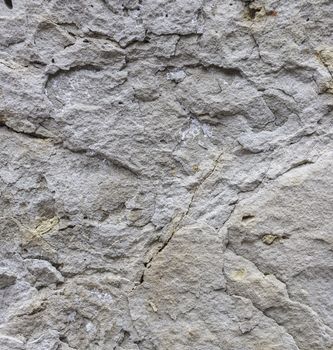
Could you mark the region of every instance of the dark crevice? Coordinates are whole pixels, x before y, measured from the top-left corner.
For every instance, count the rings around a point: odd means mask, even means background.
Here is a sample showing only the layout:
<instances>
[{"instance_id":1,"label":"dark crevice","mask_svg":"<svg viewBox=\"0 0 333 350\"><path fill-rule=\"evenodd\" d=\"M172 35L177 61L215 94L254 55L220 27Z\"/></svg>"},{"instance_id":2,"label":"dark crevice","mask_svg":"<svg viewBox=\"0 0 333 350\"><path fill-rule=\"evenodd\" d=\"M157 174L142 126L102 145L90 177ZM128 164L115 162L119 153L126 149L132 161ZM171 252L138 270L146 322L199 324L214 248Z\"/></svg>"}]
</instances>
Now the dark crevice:
<instances>
[{"instance_id":1,"label":"dark crevice","mask_svg":"<svg viewBox=\"0 0 333 350\"><path fill-rule=\"evenodd\" d=\"M253 8L249 7L248 10L248 14L251 19L255 19L257 13L261 11L261 9L257 8Z\"/></svg>"},{"instance_id":2,"label":"dark crevice","mask_svg":"<svg viewBox=\"0 0 333 350\"><path fill-rule=\"evenodd\" d=\"M13 8L12 0L4 0L5 3L8 8L11 9Z\"/></svg>"},{"instance_id":3,"label":"dark crevice","mask_svg":"<svg viewBox=\"0 0 333 350\"><path fill-rule=\"evenodd\" d=\"M106 8L112 13L116 15L119 13L109 2L108 0L101 0L101 1Z\"/></svg>"},{"instance_id":4,"label":"dark crevice","mask_svg":"<svg viewBox=\"0 0 333 350\"><path fill-rule=\"evenodd\" d=\"M35 60L33 61L29 61L29 64L35 67L36 68L40 69L47 66L47 63L43 62L44 61Z\"/></svg>"},{"instance_id":5,"label":"dark crevice","mask_svg":"<svg viewBox=\"0 0 333 350\"><path fill-rule=\"evenodd\" d=\"M302 167L306 165L313 164L314 164L314 161L311 161L307 159L305 160L303 160L292 165L290 165L292 166L280 175L278 176L281 176L294 169Z\"/></svg>"},{"instance_id":6,"label":"dark crevice","mask_svg":"<svg viewBox=\"0 0 333 350\"><path fill-rule=\"evenodd\" d=\"M248 221L255 218L255 216L253 215L245 215L242 217L242 221Z\"/></svg>"},{"instance_id":7,"label":"dark crevice","mask_svg":"<svg viewBox=\"0 0 333 350\"><path fill-rule=\"evenodd\" d=\"M129 331L123 329L122 332L122 336L120 340L119 339L118 344L119 346L126 345L126 343L130 337L130 332L127 332Z\"/></svg>"},{"instance_id":8,"label":"dark crevice","mask_svg":"<svg viewBox=\"0 0 333 350\"><path fill-rule=\"evenodd\" d=\"M121 49L124 47L120 46L120 45L118 41L114 40L115 39L107 35L96 31L89 28L88 27L89 33L86 33L86 37L93 39L101 40L105 40L113 44L113 45L117 46L117 48ZM87 42L89 42L88 40Z\"/></svg>"},{"instance_id":9,"label":"dark crevice","mask_svg":"<svg viewBox=\"0 0 333 350\"><path fill-rule=\"evenodd\" d=\"M213 64L208 64L202 63L198 62L200 63L191 64L187 64L179 66L173 65L167 65L157 70L156 73L161 72L178 69L193 69L197 68L208 71L211 70L215 70L219 71L224 74L230 76L237 76L241 78L243 78L243 74L240 68L225 67Z\"/></svg>"}]
</instances>

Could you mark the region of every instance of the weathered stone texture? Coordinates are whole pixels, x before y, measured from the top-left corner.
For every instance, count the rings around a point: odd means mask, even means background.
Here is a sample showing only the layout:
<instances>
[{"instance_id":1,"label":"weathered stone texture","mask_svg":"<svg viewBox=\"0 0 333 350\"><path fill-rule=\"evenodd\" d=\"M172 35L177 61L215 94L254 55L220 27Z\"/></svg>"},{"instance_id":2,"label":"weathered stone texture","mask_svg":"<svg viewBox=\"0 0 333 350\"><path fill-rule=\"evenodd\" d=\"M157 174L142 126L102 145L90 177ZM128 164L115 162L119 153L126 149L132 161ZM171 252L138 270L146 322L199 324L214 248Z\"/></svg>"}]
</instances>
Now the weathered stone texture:
<instances>
[{"instance_id":1,"label":"weathered stone texture","mask_svg":"<svg viewBox=\"0 0 333 350\"><path fill-rule=\"evenodd\" d=\"M0 350L333 350L333 97L333 4L331 0L306 0L288 1L266 0L14 0L12 11L0 2L0 258Z\"/></svg>"}]
</instances>

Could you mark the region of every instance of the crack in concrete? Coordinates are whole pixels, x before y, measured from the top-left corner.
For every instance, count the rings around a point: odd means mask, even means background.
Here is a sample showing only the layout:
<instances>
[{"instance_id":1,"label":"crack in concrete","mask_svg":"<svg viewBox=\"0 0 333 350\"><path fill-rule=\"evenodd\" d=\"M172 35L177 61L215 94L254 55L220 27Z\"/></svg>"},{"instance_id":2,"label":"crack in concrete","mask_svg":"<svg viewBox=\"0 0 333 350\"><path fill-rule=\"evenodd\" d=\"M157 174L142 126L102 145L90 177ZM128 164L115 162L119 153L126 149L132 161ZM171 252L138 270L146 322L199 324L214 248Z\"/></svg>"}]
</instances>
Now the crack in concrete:
<instances>
[{"instance_id":1,"label":"crack in concrete","mask_svg":"<svg viewBox=\"0 0 333 350\"><path fill-rule=\"evenodd\" d=\"M182 213L181 217L172 230L168 238L157 251L149 260L145 265L145 269L144 269L140 278L140 286L144 281L144 276L146 271L151 265L153 261L157 256L159 254L166 248L174 236L176 232L180 229L182 224L188 215L192 206L196 196L199 190L208 179L212 176L219 164L219 162L225 151L222 151L214 161L213 166L207 173L194 189L194 190L188 205L186 211Z\"/></svg>"},{"instance_id":2,"label":"crack in concrete","mask_svg":"<svg viewBox=\"0 0 333 350\"><path fill-rule=\"evenodd\" d=\"M32 139L49 140L50 140L50 138L46 136L40 134L35 131L36 132L28 132L16 130L15 128L8 126L5 122L1 122L0 120L0 128L4 128L11 132L15 132L14 133L23 135ZM36 129L37 131L37 128Z\"/></svg>"},{"instance_id":3,"label":"crack in concrete","mask_svg":"<svg viewBox=\"0 0 333 350\"><path fill-rule=\"evenodd\" d=\"M64 147L64 142L60 142L56 140L46 136L39 134L35 132L30 133L22 131L19 131L1 122L0 127L2 127L8 130L8 131L16 133L32 139L38 139L46 141L49 141L49 144L56 148L66 150L72 153L77 154L82 154L90 158L98 159L104 163L108 162L110 166L111 165L123 170L127 172L131 175L137 177L142 177L145 176L138 171L138 170L127 164L121 161L111 157L105 155L101 152L92 152L91 150L81 149L75 149L65 146Z\"/></svg>"},{"instance_id":4,"label":"crack in concrete","mask_svg":"<svg viewBox=\"0 0 333 350\"><path fill-rule=\"evenodd\" d=\"M228 288L228 278L225 272L224 265L222 271L224 277L226 281L226 290L225 288L226 293L230 296L234 296L243 298L251 302L252 305L266 317L273 321L276 324L284 329L285 333L289 335L294 341L296 346L298 350L299 349L297 343L297 342L294 336L288 332L284 326L279 324L274 318L270 316L265 313L265 308L264 310L257 305L251 298L240 295L233 293L232 294ZM235 255L240 256L254 265L260 273L264 275L253 261L250 260L246 258L241 255L239 255L230 247L228 243L227 243L225 247L224 253L228 250L232 251ZM273 275L275 278L286 286L284 282L280 280L274 275ZM289 296L288 294L288 299L290 300Z\"/></svg>"}]
</instances>

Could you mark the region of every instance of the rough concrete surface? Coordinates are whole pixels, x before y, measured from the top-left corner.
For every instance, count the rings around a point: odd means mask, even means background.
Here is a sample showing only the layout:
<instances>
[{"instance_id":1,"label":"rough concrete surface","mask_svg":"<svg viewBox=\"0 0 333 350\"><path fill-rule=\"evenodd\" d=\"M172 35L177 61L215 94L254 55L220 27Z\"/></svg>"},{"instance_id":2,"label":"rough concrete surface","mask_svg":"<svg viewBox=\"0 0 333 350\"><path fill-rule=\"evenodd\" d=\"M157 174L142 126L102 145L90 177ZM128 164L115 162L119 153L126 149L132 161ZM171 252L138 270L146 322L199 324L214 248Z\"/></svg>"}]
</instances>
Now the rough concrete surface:
<instances>
[{"instance_id":1,"label":"rough concrete surface","mask_svg":"<svg viewBox=\"0 0 333 350\"><path fill-rule=\"evenodd\" d=\"M333 1L327 0L13 0L13 10L0 3L0 289L0 350L333 350Z\"/></svg>"}]
</instances>

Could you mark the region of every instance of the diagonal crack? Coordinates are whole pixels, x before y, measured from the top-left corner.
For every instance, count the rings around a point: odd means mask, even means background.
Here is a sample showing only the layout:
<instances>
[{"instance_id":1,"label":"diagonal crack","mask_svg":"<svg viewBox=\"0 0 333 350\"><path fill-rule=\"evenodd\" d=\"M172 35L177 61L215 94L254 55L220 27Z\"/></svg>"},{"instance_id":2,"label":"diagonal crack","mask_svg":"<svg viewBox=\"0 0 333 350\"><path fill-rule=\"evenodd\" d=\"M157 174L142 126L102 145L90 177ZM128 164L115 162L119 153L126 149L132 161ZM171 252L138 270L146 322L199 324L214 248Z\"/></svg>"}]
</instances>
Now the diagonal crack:
<instances>
[{"instance_id":1,"label":"diagonal crack","mask_svg":"<svg viewBox=\"0 0 333 350\"><path fill-rule=\"evenodd\" d=\"M146 271L151 265L153 261L168 245L174 236L176 232L180 229L182 224L188 215L199 190L209 178L213 175L219 164L220 160L224 153L225 152L220 152L214 161L212 167L195 187L192 195L188 205L186 211L181 214L180 218L176 224L173 228L169 236L159 249L152 256L144 265L145 267L140 278L140 284L144 283L144 276Z\"/></svg>"},{"instance_id":2,"label":"diagonal crack","mask_svg":"<svg viewBox=\"0 0 333 350\"><path fill-rule=\"evenodd\" d=\"M131 176L140 177L144 176L135 168L121 161L110 156L105 155L101 152L91 152L90 150L82 149L73 149L64 145L64 143L49 137L40 134L36 132L30 132L20 131L8 126L4 122L0 120L0 128L4 128L9 131L33 139L45 140L46 141L51 141L49 144L59 149L60 148L68 151L75 154L81 154L87 157L94 158L123 170L131 175Z\"/></svg>"},{"instance_id":3,"label":"diagonal crack","mask_svg":"<svg viewBox=\"0 0 333 350\"><path fill-rule=\"evenodd\" d=\"M288 332L286 328L282 325L277 322L273 317L269 315L265 312L266 310L262 308L250 298L242 294L238 294L232 293L228 287L228 277L225 272L224 265L222 271L224 277L226 281L226 286L225 291L229 296L234 297L240 297L250 301L254 308L255 308L260 312L266 317L273 321L275 324L283 328L286 334L287 334L293 339L295 344L298 350L299 348L297 342L294 336ZM235 255L239 255L229 246L228 242L227 242L224 249L224 253L228 250L232 251ZM252 263L257 269L260 273L264 275L257 266L254 262L242 256L242 258L243 258ZM284 282L279 279L274 275L273 275L276 279L285 285L286 285ZM289 294L288 297L289 299Z\"/></svg>"}]
</instances>

